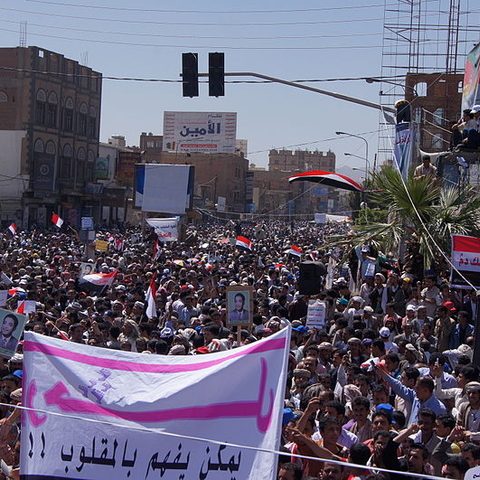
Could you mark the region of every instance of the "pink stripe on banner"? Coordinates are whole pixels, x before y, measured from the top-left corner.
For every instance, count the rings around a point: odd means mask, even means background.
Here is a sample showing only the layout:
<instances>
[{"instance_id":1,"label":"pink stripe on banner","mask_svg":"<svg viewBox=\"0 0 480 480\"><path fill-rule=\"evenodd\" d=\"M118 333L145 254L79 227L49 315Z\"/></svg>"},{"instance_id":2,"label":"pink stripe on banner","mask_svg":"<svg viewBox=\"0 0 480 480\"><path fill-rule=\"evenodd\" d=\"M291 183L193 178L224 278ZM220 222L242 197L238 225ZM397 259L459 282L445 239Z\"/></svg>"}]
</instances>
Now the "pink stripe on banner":
<instances>
[{"instance_id":1,"label":"pink stripe on banner","mask_svg":"<svg viewBox=\"0 0 480 480\"><path fill-rule=\"evenodd\" d=\"M185 420L198 420L228 418L245 418L254 417L259 431L265 434L272 420L275 394L272 388L267 393L267 407L265 411L264 404L266 389L266 382L268 375L268 368L266 360L260 358L261 368L261 375L258 396L257 400L191 406L180 408L136 412L107 408L87 400L82 400L70 397L67 387L64 383L58 382L48 391L43 394L45 402L48 406L57 406L61 411L121 418L131 421L143 423ZM36 392L36 384L34 379L28 387L27 396L29 400L29 405L33 408L33 398ZM33 424L38 426L45 422L46 417L38 418L30 417ZM34 424L34 420L39 422Z\"/></svg>"},{"instance_id":2,"label":"pink stripe on banner","mask_svg":"<svg viewBox=\"0 0 480 480\"><path fill-rule=\"evenodd\" d=\"M189 364L169 365L149 364L102 358L65 350L36 342L28 341L24 342L24 351L38 352L92 366L124 371L154 373L179 373L196 371L212 367L223 363L227 361L248 354L266 352L285 348L286 338L281 338L252 345L248 348L240 352L236 352L224 358Z\"/></svg>"}]
</instances>

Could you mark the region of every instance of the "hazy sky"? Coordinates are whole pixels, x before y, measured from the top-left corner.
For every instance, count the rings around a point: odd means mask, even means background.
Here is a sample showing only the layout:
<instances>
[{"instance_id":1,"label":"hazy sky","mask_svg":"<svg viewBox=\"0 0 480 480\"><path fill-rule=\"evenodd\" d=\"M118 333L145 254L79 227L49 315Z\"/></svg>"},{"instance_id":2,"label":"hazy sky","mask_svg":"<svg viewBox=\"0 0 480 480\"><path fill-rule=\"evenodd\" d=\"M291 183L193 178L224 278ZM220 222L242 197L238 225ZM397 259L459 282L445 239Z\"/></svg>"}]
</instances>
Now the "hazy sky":
<instances>
[{"instance_id":1,"label":"hazy sky","mask_svg":"<svg viewBox=\"0 0 480 480\"><path fill-rule=\"evenodd\" d=\"M384 0L368 3L362 0L252 1L192 1L60 0L0 0L0 46L17 46L20 41L20 22L27 22L27 45L35 45L61 53L101 72L104 76L146 78L174 81L179 79L182 52L199 52L199 71L207 72L209 51L225 52L226 71L252 71L289 80L303 79L320 80L381 76ZM371 161L377 145L378 112L372 109L278 84L227 83L225 98L209 98L207 85L200 85L200 98L182 98L180 82L141 82L104 79L100 140L106 141L111 134L125 134L129 145L138 145L140 133L144 131L162 135L163 110L184 111L238 111L237 138L246 138L249 143L249 160L259 166L266 166L270 148L294 148L332 150L337 154L337 167L346 164L364 166L363 160L344 156L344 151L365 156L364 142L358 139L336 137L335 131L341 130L365 137L369 141ZM378 102L380 86L359 80L311 82L312 86ZM462 8L472 12L470 16L480 25L480 16L474 0L462 0ZM424 0L430 8L441 10L446 0ZM471 45L462 44L461 48L469 50ZM430 46L436 42L433 32Z\"/></svg>"}]
</instances>

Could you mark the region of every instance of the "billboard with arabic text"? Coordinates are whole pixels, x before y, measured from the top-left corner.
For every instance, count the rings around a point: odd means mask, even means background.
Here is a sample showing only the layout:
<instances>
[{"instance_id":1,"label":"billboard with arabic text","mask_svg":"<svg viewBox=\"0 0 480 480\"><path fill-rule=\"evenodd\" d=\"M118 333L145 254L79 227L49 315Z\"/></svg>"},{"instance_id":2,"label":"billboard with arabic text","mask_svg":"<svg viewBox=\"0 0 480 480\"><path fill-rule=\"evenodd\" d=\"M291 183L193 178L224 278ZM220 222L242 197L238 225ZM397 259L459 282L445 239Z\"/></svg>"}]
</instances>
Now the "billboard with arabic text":
<instances>
[{"instance_id":1,"label":"billboard with arabic text","mask_svg":"<svg viewBox=\"0 0 480 480\"><path fill-rule=\"evenodd\" d=\"M163 145L163 151L185 153L192 152L215 153L235 153L236 139L236 132L237 114L233 112L177 112L165 111L164 116Z\"/></svg>"}]
</instances>

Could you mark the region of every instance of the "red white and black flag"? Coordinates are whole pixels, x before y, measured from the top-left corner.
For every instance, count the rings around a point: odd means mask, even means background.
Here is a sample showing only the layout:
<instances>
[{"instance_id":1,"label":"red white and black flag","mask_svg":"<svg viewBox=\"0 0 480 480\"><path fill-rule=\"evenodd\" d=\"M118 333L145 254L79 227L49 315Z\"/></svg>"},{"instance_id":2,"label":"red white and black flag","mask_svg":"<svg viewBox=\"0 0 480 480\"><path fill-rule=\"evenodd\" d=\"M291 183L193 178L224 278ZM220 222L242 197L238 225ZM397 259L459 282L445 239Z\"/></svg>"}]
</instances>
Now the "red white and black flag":
<instances>
[{"instance_id":1,"label":"red white and black flag","mask_svg":"<svg viewBox=\"0 0 480 480\"><path fill-rule=\"evenodd\" d=\"M251 251L252 247L252 243L248 238L240 236L239 235L236 239L236 244L234 245L238 248L244 249L250 251Z\"/></svg>"},{"instance_id":2,"label":"red white and black flag","mask_svg":"<svg viewBox=\"0 0 480 480\"><path fill-rule=\"evenodd\" d=\"M14 224L16 223L12 223L8 228L8 229L11 233L11 234L15 236L18 229L18 227Z\"/></svg>"},{"instance_id":3,"label":"red white and black flag","mask_svg":"<svg viewBox=\"0 0 480 480\"><path fill-rule=\"evenodd\" d=\"M155 261L159 259L161 252L160 243L158 239L158 237L154 245L153 250L152 257L153 261Z\"/></svg>"},{"instance_id":4,"label":"red white and black flag","mask_svg":"<svg viewBox=\"0 0 480 480\"><path fill-rule=\"evenodd\" d=\"M156 289L157 291L155 280L155 275L152 275L149 286L146 296L147 304L146 314L149 319L157 316L156 301Z\"/></svg>"},{"instance_id":5,"label":"red white and black flag","mask_svg":"<svg viewBox=\"0 0 480 480\"><path fill-rule=\"evenodd\" d=\"M78 284L79 288L84 291L99 293L110 286L112 284L117 273L117 269L110 273L97 273L86 275L79 279Z\"/></svg>"},{"instance_id":6,"label":"red white and black flag","mask_svg":"<svg viewBox=\"0 0 480 480\"><path fill-rule=\"evenodd\" d=\"M116 251L123 252L125 244L125 242L124 238L120 237L116 237L114 240L114 248Z\"/></svg>"},{"instance_id":7,"label":"red white and black flag","mask_svg":"<svg viewBox=\"0 0 480 480\"><path fill-rule=\"evenodd\" d=\"M288 251L287 249L287 252L288 254L296 256L301 257L302 253L302 249L297 246L293 245L292 245Z\"/></svg>"}]
</instances>

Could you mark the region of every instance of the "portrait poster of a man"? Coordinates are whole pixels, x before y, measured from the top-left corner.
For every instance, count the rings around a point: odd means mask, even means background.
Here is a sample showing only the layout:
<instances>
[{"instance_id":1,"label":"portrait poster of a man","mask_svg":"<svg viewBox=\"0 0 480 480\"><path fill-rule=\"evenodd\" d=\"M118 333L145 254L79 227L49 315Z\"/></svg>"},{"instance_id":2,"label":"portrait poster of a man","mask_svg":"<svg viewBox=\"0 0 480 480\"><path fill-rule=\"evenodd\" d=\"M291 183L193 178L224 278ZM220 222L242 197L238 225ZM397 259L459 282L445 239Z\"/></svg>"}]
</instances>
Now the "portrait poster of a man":
<instances>
[{"instance_id":1,"label":"portrait poster of a man","mask_svg":"<svg viewBox=\"0 0 480 480\"><path fill-rule=\"evenodd\" d=\"M0 309L0 355L6 357L12 357L15 353L17 345L21 337L27 316L21 314L15 313L11 311Z\"/></svg>"},{"instance_id":2,"label":"portrait poster of a man","mask_svg":"<svg viewBox=\"0 0 480 480\"><path fill-rule=\"evenodd\" d=\"M232 286L227 288L228 323L231 325L249 325L252 321L252 310L251 306L252 298L252 291L251 287Z\"/></svg>"}]
</instances>

